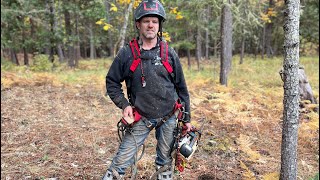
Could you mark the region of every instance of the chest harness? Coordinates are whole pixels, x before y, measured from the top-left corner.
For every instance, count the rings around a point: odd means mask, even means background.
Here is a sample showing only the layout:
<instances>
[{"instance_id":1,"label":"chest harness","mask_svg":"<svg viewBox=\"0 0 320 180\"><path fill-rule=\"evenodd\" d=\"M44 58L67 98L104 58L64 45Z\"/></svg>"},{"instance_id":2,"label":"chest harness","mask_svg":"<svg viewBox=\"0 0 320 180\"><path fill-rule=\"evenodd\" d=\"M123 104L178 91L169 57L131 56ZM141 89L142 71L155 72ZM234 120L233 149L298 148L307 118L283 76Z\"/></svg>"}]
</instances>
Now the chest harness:
<instances>
[{"instance_id":1,"label":"chest harness","mask_svg":"<svg viewBox=\"0 0 320 180\"><path fill-rule=\"evenodd\" d=\"M134 37L129 43L130 48L133 56L133 61L130 67L129 75L129 78L127 82L127 93L128 99L131 105L133 104L132 98L131 95L131 86L133 74L140 64L141 74L141 86L144 87L147 85L144 72L143 65L141 58L141 54L140 49L138 43L138 42ZM175 88L178 92L178 90L177 86L174 80L175 78L172 67L168 60L169 53L168 44L167 42L161 41L160 42L160 54L161 62L169 74L173 83L174 83ZM175 111L179 109L183 110L183 113L181 113L181 117L184 113L184 106L179 99L176 103L172 113L162 118L162 122L158 123L157 127L155 128L159 127L168 119L173 115ZM142 118L140 114L134 109L134 120L133 124L137 122ZM146 122L147 126L152 129L153 128L151 124L147 120ZM183 119L183 117L180 118Z\"/></svg>"}]
</instances>

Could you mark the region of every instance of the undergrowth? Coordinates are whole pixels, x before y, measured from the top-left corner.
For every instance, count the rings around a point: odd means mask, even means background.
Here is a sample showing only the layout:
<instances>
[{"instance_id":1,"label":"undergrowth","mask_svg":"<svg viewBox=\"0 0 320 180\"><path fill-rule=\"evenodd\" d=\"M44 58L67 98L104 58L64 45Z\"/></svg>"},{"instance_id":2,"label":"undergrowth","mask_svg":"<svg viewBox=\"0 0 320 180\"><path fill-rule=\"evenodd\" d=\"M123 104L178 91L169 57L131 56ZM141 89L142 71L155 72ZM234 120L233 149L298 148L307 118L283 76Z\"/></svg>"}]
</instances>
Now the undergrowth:
<instances>
[{"instance_id":1,"label":"undergrowth","mask_svg":"<svg viewBox=\"0 0 320 180\"><path fill-rule=\"evenodd\" d=\"M279 138L283 104L283 83L278 72L282 68L283 58L277 57L270 59L257 59L246 57L243 64L239 65L239 57L234 55L231 70L228 79L228 86L219 85L219 59L201 61L201 71L198 71L194 60L190 70L187 69L187 63L185 58L181 58L188 87L190 94L193 123L198 128L204 116L212 128L207 130L202 148L203 152L210 154L219 153L240 154L239 166L243 171L243 177L253 179L258 176L262 179L278 179L278 167L268 166L267 162L270 161L279 164L278 154L274 151L279 150L279 146L271 148L275 139ZM81 60L77 68L69 68L66 63L53 64L41 61L47 57L40 57L39 62L29 66L17 66L5 60L1 60L1 89L17 86L34 86L43 85L81 87L86 86L105 89L105 77L113 59ZM306 104L302 118L302 122L299 129L299 141L300 151L316 153L320 150L315 144L320 141L317 137L319 129L319 114L311 111L314 105ZM300 64L304 67L315 96L319 103L319 57L300 57ZM299 163L300 170L308 170L308 172L298 171L306 178L314 177L316 170L310 165L302 157ZM147 169L151 167L149 160L139 165ZM254 173L253 168L260 169L259 175ZM312 158L320 158L312 154ZM317 174L312 180L318 177Z\"/></svg>"}]
</instances>

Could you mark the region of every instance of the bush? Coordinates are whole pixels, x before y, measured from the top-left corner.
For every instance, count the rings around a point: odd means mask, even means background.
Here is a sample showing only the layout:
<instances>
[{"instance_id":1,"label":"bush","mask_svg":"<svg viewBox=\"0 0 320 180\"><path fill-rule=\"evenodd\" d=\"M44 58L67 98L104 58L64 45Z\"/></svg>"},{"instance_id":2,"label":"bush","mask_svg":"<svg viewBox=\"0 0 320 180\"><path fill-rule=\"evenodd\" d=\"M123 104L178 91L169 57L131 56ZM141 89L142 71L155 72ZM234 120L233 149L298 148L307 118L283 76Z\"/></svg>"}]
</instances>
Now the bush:
<instances>
[{"instance_id":1,"label":"bush","mask_svg":"<svg viewBox=\"0 0 320 180\"><path fill-rule=\"evenodd\" d=\"M4 58L1 58L1 70L12 70L16 65L10 61Z\"/></svg>"},{"instance_id":2,"label":"bush","mask_svg":"<svg viewBox=\"0 0 320 180\"><path fill-rule=\"evenodd\" d=\"M33 60L33 64L30 66L30 70L35 71L52 71L53 67L56 66L55 62L53 63L49 61L49 55L39 54L40 55L36 55Z\"/></svg>"}]
</instances>

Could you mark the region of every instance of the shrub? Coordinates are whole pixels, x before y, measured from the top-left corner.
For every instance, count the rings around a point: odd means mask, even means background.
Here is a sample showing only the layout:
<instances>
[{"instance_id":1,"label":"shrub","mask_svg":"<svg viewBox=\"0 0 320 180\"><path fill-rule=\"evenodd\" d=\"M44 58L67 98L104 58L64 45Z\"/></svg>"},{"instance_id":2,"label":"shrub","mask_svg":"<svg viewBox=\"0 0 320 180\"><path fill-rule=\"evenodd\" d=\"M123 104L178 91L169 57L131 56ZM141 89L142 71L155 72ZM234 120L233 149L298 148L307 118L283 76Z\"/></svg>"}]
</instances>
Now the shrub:
<instances>
[{"instance_id":1,"label":"shrub","mask_svg":"<svg viewBox=\"0 0 320 180\"><path fill-rule=\"evenodd\" d=\"M12 70L16 65L10 61L4 58L1 58L1 70Z\"/></svg>"},{"instance_id":2,"label":"shrub","mask_svg":"<svg viewBox=\"0 0 320 180\"><path fill-rule=\"evenodd\" d=\"M30 70L35 71L52 71L53 67L57 66L56 65L56 64L49 61L49 55L39 54L40 55L35 55L34 60L33 58L33 63L30 67Z\"/></svg>"}]
</instances>

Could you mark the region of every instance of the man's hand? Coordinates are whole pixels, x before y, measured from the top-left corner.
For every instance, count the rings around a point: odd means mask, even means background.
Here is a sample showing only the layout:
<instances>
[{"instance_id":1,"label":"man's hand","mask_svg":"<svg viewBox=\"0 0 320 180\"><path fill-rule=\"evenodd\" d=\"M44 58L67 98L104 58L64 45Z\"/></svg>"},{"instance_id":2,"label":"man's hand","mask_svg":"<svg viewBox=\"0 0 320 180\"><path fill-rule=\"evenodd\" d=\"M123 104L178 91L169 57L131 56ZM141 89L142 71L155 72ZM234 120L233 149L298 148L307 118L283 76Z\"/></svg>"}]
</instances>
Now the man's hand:
<instances>
[{"instance_id":1,"label":"man's hand","mask_svg":"<svg viewBox=\"0 0 320 180\"><path fill-rule=\"evenodd\" d=\"M187 128L186 132L187 132L191 131L192 127L191 123L184 123L184 124Z\"/></svg>"},{"instance_id":2,"label":"man's hand","mask_svg":"<svg viewBox=\"0 0 320 180\"><path fill-rule=\"evenodd\" d=\"M123 111L122 113L123 117L123 118L128 124L132 124L134 121L133 110L131 106L127 106Z\"/></svg>"},{"instance_id":3,"label":"man's hand","mask_svg":"<svg viewBox=\"0 0 320 180\"><path fill-rule=\"evenodd\" d=\"M127 106L123 111L123 116L125 119L129 117L129 118L134 119L133 112L133 110L131 106Z\"/></svg>"}]
</instances>

